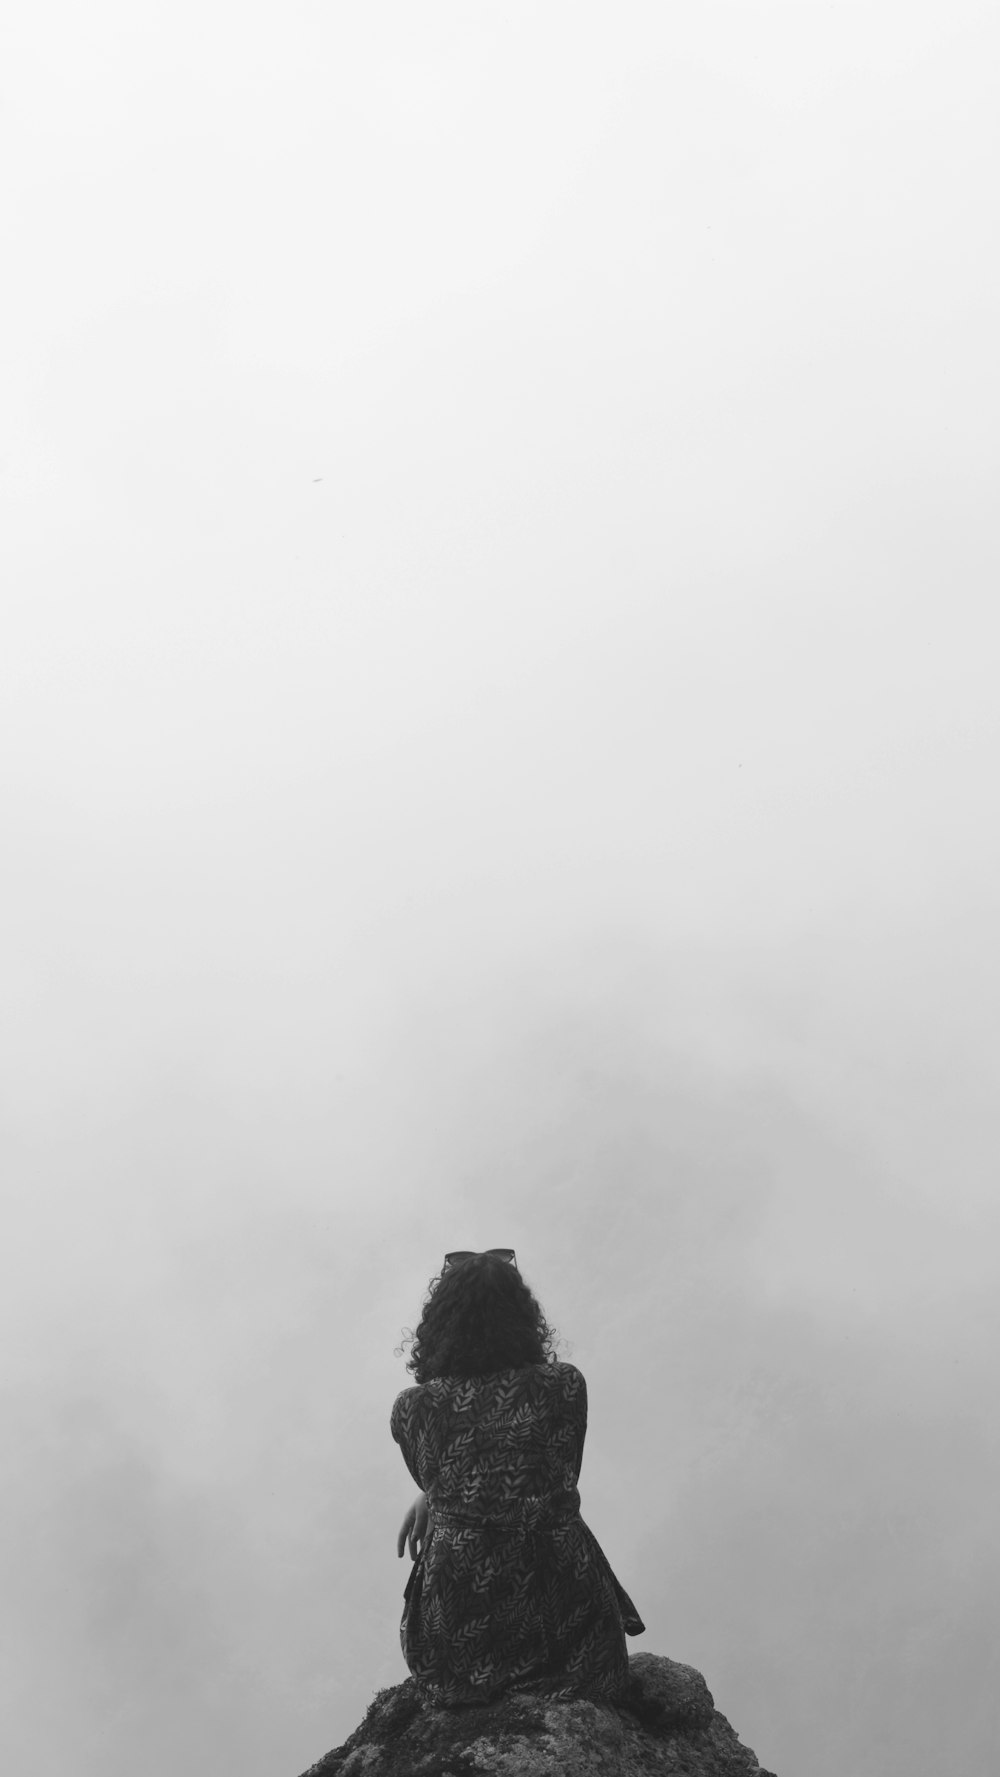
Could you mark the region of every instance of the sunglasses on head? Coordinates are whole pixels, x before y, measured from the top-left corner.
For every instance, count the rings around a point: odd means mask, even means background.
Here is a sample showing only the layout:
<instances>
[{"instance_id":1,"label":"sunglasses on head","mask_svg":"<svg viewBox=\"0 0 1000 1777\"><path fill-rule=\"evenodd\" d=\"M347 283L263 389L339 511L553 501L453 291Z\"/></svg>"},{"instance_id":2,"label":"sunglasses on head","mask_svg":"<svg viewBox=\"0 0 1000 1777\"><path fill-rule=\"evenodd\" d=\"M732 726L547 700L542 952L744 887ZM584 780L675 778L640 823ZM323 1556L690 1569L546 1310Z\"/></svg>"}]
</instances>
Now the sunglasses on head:
<instances>
[{"instance_id":1,"label":"sunglasses on head","mask_svg":"<svg viewBox=\"0 0 1000 1777\"><path fill-rule=\"evenodd\" d=\"M492 1256L497 1257L509 1263L517 1269L515 1253L513 1249L501 1248L492 1248L483 1253L478 1253L470 1251L459 1251L447 1253L444 1260L445 1269L478 1256Z\"/></svg>"}]
</instances>

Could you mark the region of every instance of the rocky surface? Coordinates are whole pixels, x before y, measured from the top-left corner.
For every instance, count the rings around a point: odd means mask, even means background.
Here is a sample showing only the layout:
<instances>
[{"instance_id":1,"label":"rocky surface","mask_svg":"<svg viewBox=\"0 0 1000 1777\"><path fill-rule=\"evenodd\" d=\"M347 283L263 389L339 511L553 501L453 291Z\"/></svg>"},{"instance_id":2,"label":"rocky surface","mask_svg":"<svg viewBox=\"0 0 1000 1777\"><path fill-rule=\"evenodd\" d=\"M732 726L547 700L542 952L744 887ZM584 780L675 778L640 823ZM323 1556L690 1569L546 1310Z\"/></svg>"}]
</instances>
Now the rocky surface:
<instances>
[{"instance_id":1,"label":"rocky surface","mask_svg":"<svg viewBox=\"0 0 1000 1777\"><path fill-rule=\"evenodd\" d=\"M423 1703L412 1680L377 1694L360 1726L344 1745L321 1758L303 1777L533 1777L769 1777L715 1706L703 1677L691 1667L644 1652L631 1657L628 1701L614 1708L580 1699L568 1701L511 1692L493 1705L444 1710Z\"/></svg>"}]
</instances>

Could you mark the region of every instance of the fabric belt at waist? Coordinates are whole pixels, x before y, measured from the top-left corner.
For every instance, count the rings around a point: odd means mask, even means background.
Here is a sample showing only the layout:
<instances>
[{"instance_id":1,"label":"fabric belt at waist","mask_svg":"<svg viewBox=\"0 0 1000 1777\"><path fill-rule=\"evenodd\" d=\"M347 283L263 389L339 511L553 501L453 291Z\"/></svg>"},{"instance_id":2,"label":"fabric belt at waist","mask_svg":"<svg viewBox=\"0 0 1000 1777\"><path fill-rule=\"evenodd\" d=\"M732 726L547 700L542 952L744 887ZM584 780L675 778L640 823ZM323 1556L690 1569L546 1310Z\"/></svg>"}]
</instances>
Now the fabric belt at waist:
<instances>
[{"instance_id":1,"label":"fabric belt at waist","mask_svg":"<svg viewBox=\"0 0 1000 1777\"><path fill-rule=\"evenodd\" d=\"M477 1513L471 1508L439 1506L430 1501L431 1527L458 1530L469 1529L486 1531L525 1530L535 1531L551 1529L568 1524L579 1517L579 1504L572 1501L560 1502L536 1497L510 1503L502 1509L488 1514Z\"/></svg>"}]
</instances>

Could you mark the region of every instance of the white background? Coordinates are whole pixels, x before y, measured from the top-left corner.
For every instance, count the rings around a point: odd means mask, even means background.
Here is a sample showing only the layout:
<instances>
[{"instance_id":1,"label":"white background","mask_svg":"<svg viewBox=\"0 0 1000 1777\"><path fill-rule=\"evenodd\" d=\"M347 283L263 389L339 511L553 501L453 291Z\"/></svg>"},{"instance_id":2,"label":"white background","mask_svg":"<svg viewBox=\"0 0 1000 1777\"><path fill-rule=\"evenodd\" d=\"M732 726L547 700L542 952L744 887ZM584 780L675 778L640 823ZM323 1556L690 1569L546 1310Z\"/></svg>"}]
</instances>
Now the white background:
<instances>
[{"instance_id":1,"label":"white background","mask_svg":"<svg viewBox=\"0 0 1000 1777\"><path fill-rule=\"evenodd\" d=\"M394 1351L447 1247L510 1243L591 1388L583 1510L648 1624L639 1647L696 1664L739 1733L781 1777L926 1777L991 1768L996 1750L997 1439L998 723L996 8L963 0L699 4L63 3L12 7L5 34L2 533L3 1050L3 1765L23 1777L291 1777L353 1730L376 1687L402 1679L396 1530L413 1491L387 1426L406 1368Z\"/></svg>"}]
</instances>

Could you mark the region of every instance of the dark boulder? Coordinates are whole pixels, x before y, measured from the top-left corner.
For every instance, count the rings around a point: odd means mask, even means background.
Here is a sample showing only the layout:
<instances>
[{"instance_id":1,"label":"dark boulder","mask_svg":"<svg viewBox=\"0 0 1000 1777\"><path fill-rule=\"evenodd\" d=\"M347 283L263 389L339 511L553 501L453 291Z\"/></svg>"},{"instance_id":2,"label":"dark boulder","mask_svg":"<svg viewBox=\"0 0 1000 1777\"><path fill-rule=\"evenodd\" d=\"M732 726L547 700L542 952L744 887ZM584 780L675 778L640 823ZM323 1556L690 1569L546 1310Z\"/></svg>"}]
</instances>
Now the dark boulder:
<instances>
[{"instance_id":1,"label":"dark boulder","mask_svg":"<svg viewBox=\"0 0 1000 1777\"><path fill-rule=\"evenodd\" d=\"M517 1777L769 1777L716 1708L703 1677L694 1668L645 1652L631 1657L629 1696L614 1708L582 1699L564 1700L513 1691L491 1705L440 1710L423 1702L412 1680L377 1694L359 1728L344 1745L319 1760L303 1777Z\"/></svg>"}]
</instances>

